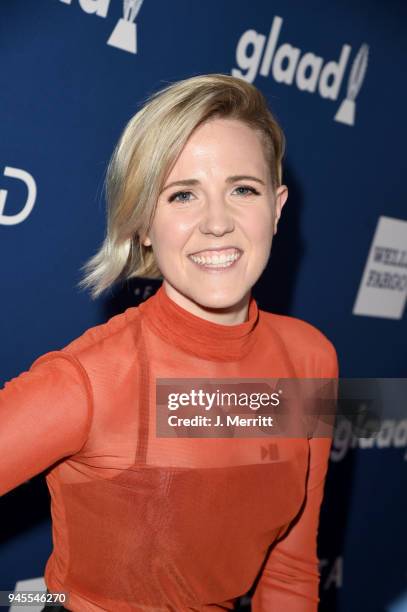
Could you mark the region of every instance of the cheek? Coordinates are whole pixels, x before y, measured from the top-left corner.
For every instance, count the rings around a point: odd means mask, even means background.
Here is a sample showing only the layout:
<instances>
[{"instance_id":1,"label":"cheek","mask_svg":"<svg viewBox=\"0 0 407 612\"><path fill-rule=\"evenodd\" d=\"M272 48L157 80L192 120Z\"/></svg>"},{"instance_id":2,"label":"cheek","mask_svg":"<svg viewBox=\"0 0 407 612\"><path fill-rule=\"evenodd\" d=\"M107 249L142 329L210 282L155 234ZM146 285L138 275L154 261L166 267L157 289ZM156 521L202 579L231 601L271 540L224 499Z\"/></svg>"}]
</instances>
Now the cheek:
<instances>
[{"instance_id":1,"label":"cheek","mask_svg":"<svg viewBox=\"0 0 407 612\"><path fill-rule=\"evenodd\" d=\"M172 252L182 249L190 233L190 226L183 221L162 216L162 218L158 218L155 225L153 228L153 232L155 244L155 250L158 257L162 254L166 254Z\"/></svg>"},{"instance_id":2,"label":"cheek","mask_svg":"<svg viewBox=\"0 0 407 612\"><path fill-rule=\"evenodd\" d=\"M253 242L260 247L266 243L270 242L272 238L273 220L273 216L272 211L268 208L263 209L265 210L260 211L255 215L251 215L246 218L245 223L246 232Z\"/></svg>"}]
</instances>

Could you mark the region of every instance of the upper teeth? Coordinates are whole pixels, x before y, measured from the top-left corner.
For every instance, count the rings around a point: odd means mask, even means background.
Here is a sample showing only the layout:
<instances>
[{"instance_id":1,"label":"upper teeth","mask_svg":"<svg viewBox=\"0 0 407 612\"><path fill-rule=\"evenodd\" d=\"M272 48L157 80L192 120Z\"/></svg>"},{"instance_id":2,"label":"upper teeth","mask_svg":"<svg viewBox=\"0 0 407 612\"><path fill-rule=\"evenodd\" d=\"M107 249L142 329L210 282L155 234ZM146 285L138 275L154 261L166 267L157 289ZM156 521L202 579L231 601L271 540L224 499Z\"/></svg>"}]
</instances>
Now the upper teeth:
<instances>
[{"instance_id":1,"label":"upper teeth","mask_svg":"<svg viewBox=\"0 0 407 612\"><path fill-rule=\"evenodd\" d=\"M207 256L196 256L192 255L190 256L193 261L200 264L218 264L235 261L240 255L240 253L234 253L236 254L227 255L223 254L219 255Z\"/></svg>"}]
</instances>

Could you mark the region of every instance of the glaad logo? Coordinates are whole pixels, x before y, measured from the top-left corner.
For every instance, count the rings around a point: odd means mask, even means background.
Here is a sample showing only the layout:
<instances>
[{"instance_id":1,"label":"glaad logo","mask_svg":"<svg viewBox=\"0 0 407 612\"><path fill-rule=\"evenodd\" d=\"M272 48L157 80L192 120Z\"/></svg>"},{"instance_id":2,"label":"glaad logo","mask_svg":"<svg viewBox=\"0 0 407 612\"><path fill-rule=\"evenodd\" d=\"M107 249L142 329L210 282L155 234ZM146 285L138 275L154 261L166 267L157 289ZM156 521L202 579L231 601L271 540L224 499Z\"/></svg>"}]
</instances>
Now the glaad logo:
<instances>
[{"instance_id":1,"label":"glaad logo","mask_svg":"<svg viewBox=\"0 0 407 612\"><path fill-rule=\"evenodd\" d=\"M106 17L109 10L110 0L79 0L79 4L83 11L89 14L95 14L101 17ZM72 0L60 0L60 2L71 5Z\"/></svg>"},{"instance_id":2,"label":"glaad logo","mask_svg":"<svg viewBox=\"0 0 407 612\"><path fill-rule=\"evenodd\" d=\"M118 21L107 42L107 44L122 50L135 54L137 53L137 27L134 22L144 0L123 0L123 16ZM106 18L110 4L110 0L79 0L79 5L83 11L89 14L95 14L100 17ZM59 1L70 5L73 0L61 0Z\"/></svg>"},{"instance_id":3,"label":"glaad logo","mask_svg":"<svg viewBox=\"0 0 407 612\"><path fill-rule=\"evenodd\" d=\"M402 450L404 460L407 461L407 419L398 420L396 419L384 419L376 436L365 438L359 438L353 434L351 425L349 421L345 420L340 421L336 428L330 455L330 459L335 462L341 461L350 449L358 448L363 449L370 449L374 448L381 449L394 447Z\"/></svg>"},{"instance_id":4,"label":"glaad logo","mask_svg":"<svg viewBox=\"0 0 407 612\"><path fill-rule=\"evenodd\" d=\"M26 201L21 211L13 215L6 215L4 212L8 191L0 188L0 224L5 225L15 225L21 223L28 217L32 210L36 201L37 189L35 181L31 174L24 170L6 166L4 170L4 176L15 178L24 182L27 187L28 193Z\"/></svg>"},{"instance_id":5,"label":"glaad logo","mask_svg":"<svg viewBox=\"0 0 407 612\"><path fill-rule=\"evenodd\" d=\"M107 44L134 54L137 54L137 34L136 25L134 21L141 7L143 0L124 0L123 5L123 18L120 18L107 42Z\"/></svg>"},{"instance_id":6,"label":"glaad logo","mask_svg":"<svg viewBox=\"0 0 407 612\"><path fill-rule=\"evenodd\" d=\"M301 56L302 50L287 43L277 46L283 21L281 17L275 15L268 37L266 46L266 36L251 29L242 34L236 48L236 62L240 69L232 68L231 75L245 79L251 83L256 79L261 59L260 76L267 77L271 73L275 81L289 85L295 84L298 89L312 93L318 92L321 97L334 100L338 98L343 78L352 48L346 44L342 45L339 61L330 61L323 65L325 59L309 51ZM363 83L367 67L369 46L364 43L359 50L353 62L348 82L346 98L342 102L333 120L349 125L355 125L355 101ZM251 45L253 49L250 56L247 52ZM246 69L246 73L241 72Z\"/></svg>"},{"instance_id":7,"label":"glaad logo","mask_svg":"<svg viewBox=\"0 0 407 612\"><path fill-rule=\"evenodd\" d=\"M353 63L348 81L347 94L346 98L341 104L334 118L336 121L344 123L348 125L354 125L355 121L355 101L363 83L363 82L367 68L369 49L368 45L364 43L360 48Z\"/></svg>"}]
</instances>

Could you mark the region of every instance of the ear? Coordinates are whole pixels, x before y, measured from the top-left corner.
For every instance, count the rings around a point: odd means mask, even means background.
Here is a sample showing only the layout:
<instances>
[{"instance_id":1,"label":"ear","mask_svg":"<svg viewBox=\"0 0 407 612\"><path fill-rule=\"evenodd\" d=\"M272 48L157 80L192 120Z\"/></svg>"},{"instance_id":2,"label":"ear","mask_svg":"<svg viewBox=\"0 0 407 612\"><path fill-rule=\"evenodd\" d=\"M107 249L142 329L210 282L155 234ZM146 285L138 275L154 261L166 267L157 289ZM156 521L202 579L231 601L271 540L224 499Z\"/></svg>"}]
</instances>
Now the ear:
<instances>
[{"instance_id":1,"label":"ear","mask_svg":"<svg viewBox=\"0 0 407 612\"><path fill-rule=\"evenodd\" d=\"M286 185L282 185L276 190L275 203L275 211L274 228L273 235L277 234L277 226L281 215L282 209L288 197L288 189Z\"/></svg>"}]
</instances>

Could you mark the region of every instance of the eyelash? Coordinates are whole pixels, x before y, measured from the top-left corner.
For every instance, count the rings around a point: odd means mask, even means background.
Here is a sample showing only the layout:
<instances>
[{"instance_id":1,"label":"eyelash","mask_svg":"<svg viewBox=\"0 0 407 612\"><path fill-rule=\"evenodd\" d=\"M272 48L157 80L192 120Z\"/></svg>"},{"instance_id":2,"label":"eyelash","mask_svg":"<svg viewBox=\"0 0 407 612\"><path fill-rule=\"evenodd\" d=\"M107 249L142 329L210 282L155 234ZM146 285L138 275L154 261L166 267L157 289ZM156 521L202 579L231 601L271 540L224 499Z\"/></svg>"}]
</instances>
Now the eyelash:
<instances>
[{"instance_id":1,"label":"eyelash","mask_svg":"<svg viewBox=\"0 0 407 612\"><path fill-rule=\"evenodd\" d=\"M250 186L245 186L241 185L243 186L239 186L235 189L247 189L254 195L260 195L260 193L254 188ZM178 191L171 195L168 200L169 202L173 202L178 195L189 193L190 194L192 193L189 191ZM178 201L181 202L187 202L190 200L184 200L182 201Z\"/></svg>"}]
</instances>

